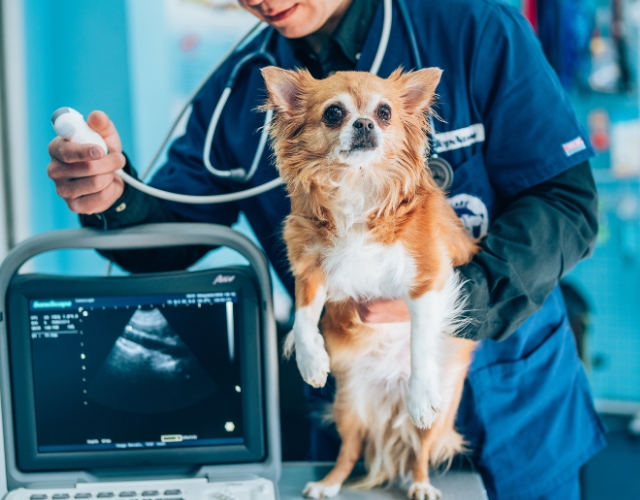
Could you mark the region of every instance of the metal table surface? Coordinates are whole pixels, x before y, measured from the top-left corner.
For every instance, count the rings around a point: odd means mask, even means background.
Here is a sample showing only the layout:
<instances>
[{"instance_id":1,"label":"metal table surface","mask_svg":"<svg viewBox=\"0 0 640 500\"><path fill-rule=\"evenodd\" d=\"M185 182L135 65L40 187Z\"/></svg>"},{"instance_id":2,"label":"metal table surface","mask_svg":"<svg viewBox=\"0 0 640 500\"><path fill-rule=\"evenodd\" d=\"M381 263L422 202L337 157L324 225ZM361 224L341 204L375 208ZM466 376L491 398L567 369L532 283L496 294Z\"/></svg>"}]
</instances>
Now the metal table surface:
<instances>
[{"instance_id":1,"label":"metal table surface","mask_svg":"<svg viewBox=\"0 0 640 500\"><path fill-rule=\"evenodd\" d=\"M443 474L435 473L431 474L431 483L443 493L442 500L487 500L486 492L479 474L472 472L451 470ZM333 463L291 462L283 464L281 478L279 484L280 500L298 500L302 498L301 492L308 481L316 481L322 479L331 468ZM406 490L394 485L393 487L362 491L344 489L334 498L344 500L359 500L363 499L378 500L406 500L407 496Z\"/></svg>"}]
</instances>

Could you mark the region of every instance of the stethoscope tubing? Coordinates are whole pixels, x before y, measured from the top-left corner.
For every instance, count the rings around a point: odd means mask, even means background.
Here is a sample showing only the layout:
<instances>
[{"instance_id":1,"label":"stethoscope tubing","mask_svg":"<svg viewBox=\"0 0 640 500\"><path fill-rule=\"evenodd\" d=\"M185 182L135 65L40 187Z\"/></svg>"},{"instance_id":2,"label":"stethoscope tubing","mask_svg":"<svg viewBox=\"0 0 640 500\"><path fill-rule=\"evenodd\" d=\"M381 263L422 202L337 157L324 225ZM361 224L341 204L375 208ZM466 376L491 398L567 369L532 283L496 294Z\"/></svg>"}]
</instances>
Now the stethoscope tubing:
<instances>
[{"instance_id":1,"label":"stethoscope tubing","mask_svg":"<svg viewBox=\"0 0 640 500\"><path fill-rule=\"evenodd\" d=\"M223 178L229 178L236 181L248 182L254 175L266 146L270 123L273 117L273 111L269 110L265 115L258 146L248 173L242 168L227 170L220 170L214 167L210 161L211 147L220 117L235 84L237 78L244 67L250 62L263 59L270 65L276 66L277 62L273 56L266 51L274 30L270 28L259 50L246 55L238 61L230 73L221 96L214 110L207 132L204 145L203 162L208 171L215 176Z\"/></svg>"},{"instance_id":2,"label":"stethoscope tubing","mask_svg":"<svg viewBox=\"0 0 640 500\"><path fill-rule=\"evenodd\" d=\"M218 70L227 59L251 40L267 26L259 21L248 33L225 54L218 64L214 65L189 97L167 133L153 158L148 164L144 171L140 174L140 179L144 181L153 170L163 152L172 138L176 129L181 122L183 117L192 105L194 100L210 79Z\"/></svg>"},{"instance_id":3,"label":"stethoscope tubing","mask_svg":"<svg viewBox=\"0 0 640 500\"><path fill-rule=\"evenodd\" d=\"M283 183L282 179L278 177L264 184L245 190L227 194L219 195L199 196L171 193L147 185L140 181L135 179L121 170L116 172L124 181L132 187L152 196L170 201L187 204L211 204L231 202L256 196L275 188Z\"/></svg>"}]
</instances>

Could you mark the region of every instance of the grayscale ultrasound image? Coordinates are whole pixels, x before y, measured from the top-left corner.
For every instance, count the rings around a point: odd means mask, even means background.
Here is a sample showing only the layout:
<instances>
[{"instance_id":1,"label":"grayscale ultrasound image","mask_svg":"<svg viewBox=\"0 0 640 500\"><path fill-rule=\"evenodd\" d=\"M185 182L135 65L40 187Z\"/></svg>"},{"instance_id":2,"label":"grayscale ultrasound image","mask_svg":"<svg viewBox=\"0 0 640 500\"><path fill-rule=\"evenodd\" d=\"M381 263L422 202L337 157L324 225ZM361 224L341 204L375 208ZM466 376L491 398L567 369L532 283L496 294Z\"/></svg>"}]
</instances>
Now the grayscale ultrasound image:
<instances>
[{"instance_id":1,"label":"grayscale ultrasound image","mask_svg":"<svg viewBox=\"0 0 640 500\"><path fill-rule=\"evenodd\" d=\"M138 445L146 447L204 446L238 444L244 441L242 380L240 355L230 359L231 345L242 351L242 337L229 337L229 312L233 313L227 302L204 304L189 303L189 296L181 296L101 297L87 307L80 307L65 325L70 330L51 335L32 334L31 345L38 448L43 452L50 453L80 450L135 449ZM61 321L68 310L49 309L32 313L30 321L42 329L56 321ZM166 442L161 438L166 435L182 435L182 441ZM241 325L243 319L238 316L236 324Z\"/></svg>"},{"instance_id":2,"label":"grayscale ultrasound image","mask_svg":"<svg viewBox=\"0 0 640 500\"><path fill-rule=\"evenodd\" d=\"M182 409L207 398L216 391L216 384L159 310L155 308L150 310L136 310L127 324L89 386L88 397L95 402L107 407L122 411L153 414Z\"/></svg>"}]
</instances>

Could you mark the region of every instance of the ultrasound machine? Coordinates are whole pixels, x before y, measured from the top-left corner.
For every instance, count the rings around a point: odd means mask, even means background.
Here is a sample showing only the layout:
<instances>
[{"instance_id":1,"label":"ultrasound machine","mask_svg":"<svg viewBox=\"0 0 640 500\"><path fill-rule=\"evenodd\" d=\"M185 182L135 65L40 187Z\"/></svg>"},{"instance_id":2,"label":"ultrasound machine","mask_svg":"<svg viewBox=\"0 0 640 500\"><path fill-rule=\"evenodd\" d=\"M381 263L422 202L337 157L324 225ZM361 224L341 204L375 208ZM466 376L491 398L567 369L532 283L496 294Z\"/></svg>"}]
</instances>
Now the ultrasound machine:
<instances>
[{"instance_id":1,"label":"ultrasound machine","mask_svg":"<svg viewBox=\"0 0 640 500\"><path fill-rule=\"evenodd\" d=\"M1 426L0 487L7 500L127 499L132 500L275 500L280 471L276 338L269 271L265 255L246 238L228 228L204 224L157 224L109 232L81 229L56 232L33 237L13 249L0 267L0 366ZM23 264L40 253L69 248L134 249L186 245L228 246L243 255L251 265L194 272L159 273L121 277L76 277L18 273Z\"/></svg>"}]
</instances>

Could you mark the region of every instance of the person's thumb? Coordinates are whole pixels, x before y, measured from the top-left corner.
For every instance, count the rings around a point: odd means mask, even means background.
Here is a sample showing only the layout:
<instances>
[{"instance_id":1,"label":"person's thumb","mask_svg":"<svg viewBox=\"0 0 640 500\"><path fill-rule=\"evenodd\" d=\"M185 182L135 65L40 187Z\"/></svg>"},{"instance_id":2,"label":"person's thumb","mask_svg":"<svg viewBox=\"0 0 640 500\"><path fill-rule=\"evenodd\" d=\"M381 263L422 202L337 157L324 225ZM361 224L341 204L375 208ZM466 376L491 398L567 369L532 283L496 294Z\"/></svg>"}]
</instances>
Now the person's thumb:
<instances>
[{"instance_id":1,"label":"person's thumb","mask_svg":"<svg viewBox=\"0 0 640 500\"><path fill-rule=\"evenodd\" d=\"M94 111L89 116L87 122L90 127L101 135L105 141L110 152L122 152L122 147L119 135L114 125L106 114L101 111Z\"/></svg>"}]
</instances>

